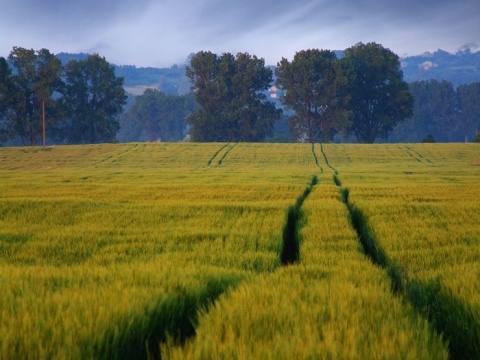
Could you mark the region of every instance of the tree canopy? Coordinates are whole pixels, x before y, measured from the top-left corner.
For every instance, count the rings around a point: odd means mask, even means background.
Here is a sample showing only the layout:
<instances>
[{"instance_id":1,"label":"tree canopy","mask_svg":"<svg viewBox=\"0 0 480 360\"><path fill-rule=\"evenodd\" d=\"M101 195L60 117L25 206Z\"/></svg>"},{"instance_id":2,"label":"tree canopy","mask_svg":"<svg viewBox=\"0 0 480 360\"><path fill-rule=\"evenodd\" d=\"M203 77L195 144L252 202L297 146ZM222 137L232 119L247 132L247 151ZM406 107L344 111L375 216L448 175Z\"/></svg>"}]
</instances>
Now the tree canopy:
<instances>
[{"instance_id":1,"label":"tree canopy","mask_svg":"<svg viewBox=\"0 0 480 360\"><path fill-rule=\"evenodd\" d=\"M408 84L404 81L398 56L391 51L376 43L358 44L346 49L342 61L343 67L348 79L347 83L350 100L347 108L352 114L352 123L350 130L356 137L359 142L366 143L372 143L379 137L386 138L388 134L399 122L412 116L414 100L409 91Z\"/></svg>"},{"instance_id":2,"label":"tree canopy","mask_svg":"<svg viewBox=\"0 0 480 360\"><path fill-rule=\"evenodd\" d=\"M14 47L8 58L9 62L13 65L15 72L11 71L5 61L0 62L2 86L6 92L2 95L3 109L6 130L10 137L17 136L21 138L24 145L36 145L42 134L42 118L44 105L47 113L49 123L53 123L53 115L56 111L56 102L53 96L55 92L60 92L62 87L61 76L62 69L60 61L46 49L37 50Z\"/></svg>"},{"instance_id":3,"label":"tree canopy","mask_svg":"<svg viewBox=\"0 0 480 360\"><path fill-rule=\"evenodd\" d=\"M190 55L184 72L183 83L190 81L192 93L180 96L167 94L178 92L180 88L173 78L180 78L183 67L171 67L172 74L152 68L143 69L155 84L139 97L130 96L132 108L121 115L126 101L123 79L115 75L117 71L130 75L135 67L114 67L99 55L82 54L67 63L72 56L64 57L64 66L46 49L36 50L14 47L8 58L0 58L0 144L11 139L11 144L36 145L41 137L44 113L49 141L60 143L91 143L120 141L177 141L184 138L188 130L193 141L262 141L274 134L270 140L331 141L334 134L354 135L359 142L372 142L388 136L388 141L420 141L430 134L438 141L470 141L480 129L480 83L463 84L455 88L450 81L425 80L405 84L398 56L377 43L358 44L341 52L314 49L297 52L292 61L282 58L275 70L277 88L272 87L272 67L265 67L264 60L245 53L219 55L204 51ZM457 53L456 58L474 59L472 53ZM282 111L279 99L286 111L282 117Z\"/></svg>"},{"instance_id":4,"label":"tree canopy","mask_svg":"<svg viewBox=\"0 0 480 360\"><path fill-rule=\"evenodd\" d=\"M62 99L67 116L67 121L58 133L69 143L88 143L111 142L115 141L117 132L120 128L118 118L126 101L125 91L123 87L123 78L117 77L113 66L108 63L104 57L94 54L81 61L71 60L65 67L65 88Z\"/></svg>"},{"instance_id":5,"label":"tree canopy","mask_svg":"<svg viewBox=\"0 0 480 360\"><path fill-rule=\"evenodd\" d=\"M420 141L422 137L432 134L437 141L447 141L450 133L455 133L455 128L456 94L452 83L445 81L430 80L424 81L414 82L410 84L411 92L414 96L416 100L414 115L412 118L418 138L416 141Z\"/></svg>"},{"instance_id":6,"label":"tree canopy","mask_svg":"<svg viewBox=\"0 0 480 360\"><path fill-rule=\"evenodd\" d=\"M286 108L292 110L296 113L289 118L291 131L296 139L304 139L309 142L331 140L334 130L345 131L349 123L349 114L346 108L348 101L348 95L345 90L346 80L334 51L313 49L297 52L291 62L284 58L278 63L276 70L276 84L283 92L280 100Z\"/></svg>"},{"instance_id":7,"label":"tree canopy","mask_svg":"<svg viewBox=\"0 0 480 360\"><path fill-rule=\"evenodd\" d=\"M458 110L460 118L459 131L464 137L467 142L470 136L475 136L480 130L480 83L476 83L473 83L461 85L457 88L457 94Z\"/></svg>"},{"instance_id":8,"label":"tree canopy","mask_svg":"<svg viewBox=\"0 0 480 360\"><path fill-rule=\"evenodd\" d=\"M80 61L72 60L62 68L61 61L46 49L36 50L14 47L7 60L0 57L0 140L20 138L24 145L36 145L46 125L48 136L63 143L108 142L114 141L119 128L118 115L122 112L126 97L123 87L123 79L115 76L114 68L103 58L98 55L90 55L85 59Z\"/></svg>"},{"instance_id":9,"label":"tree canopy","mask_svg":"<svg viewBox=\"0 0 480 360\"><path fill-rule=\"evenodd\" d=\"M219 56L211 52L202 51L193 56L186 70L186 75L190 79L199 109L186 119L192 126L191 132L192 140L197 141L260 141L270 134L274 124L280 118L281 110L277 109L273 102L267 101L267 97L264 92L269 88L272 81L272 71L265 67L264 60L245 53L238 53L235 58L231 53L225 53Z\"/></svg>"},{"instance_id":10,"label":"tree canopy","mask_svg":"<svg viewBox=\"0 0 480 360\"><path fill-rule=\"evenodd\" d=\"M134 140L147 141L178 141L183 139L186 134L186 127L185 118L195 110L195 102L192 94L184 95L175 95L169 94L153 89L146 89L142 95L136 96L133 104L122 116L120 120L123 129L118 135L119 140L130 141Z\"/></svg>"},{"instance_id":11,"label":"tree canopy","mask_svg":"<svg viewBox=\"0 0 480 360\"><path fill-rule=\"evenodd\" d=\"M12 72L5 58L0 57L0 143L6 140L8 131L7 125L4 121L9 107L10 96L12 89L13 84L12 81Z\"/></svg>"},{"instance_id":12,"label":"tree canopy","mask_svg":"<svg viewBox=\"0 0 480 360\"><path fill-rule=\"evenodd\" d=\"M413 116L409 119L399 124L392 133L393 141L404 142L418 142L431 134L436 140L441 142L462 141L469 141L473 139L480 126L480 83L473 83L466 85L461 85L456 90L450 81L424 80L409 83L410 91L415 100Z\"/></svg>"}]
</instances>

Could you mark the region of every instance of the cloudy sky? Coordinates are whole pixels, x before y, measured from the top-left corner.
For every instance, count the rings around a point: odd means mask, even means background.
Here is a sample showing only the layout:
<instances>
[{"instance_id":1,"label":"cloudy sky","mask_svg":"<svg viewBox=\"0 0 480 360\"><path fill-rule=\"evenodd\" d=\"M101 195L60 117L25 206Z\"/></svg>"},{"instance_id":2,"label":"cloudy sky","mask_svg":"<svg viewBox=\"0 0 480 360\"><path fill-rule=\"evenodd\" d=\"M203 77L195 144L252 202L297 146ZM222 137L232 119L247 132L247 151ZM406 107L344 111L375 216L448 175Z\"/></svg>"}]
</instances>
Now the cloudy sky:
<instances>
[{"instance_id":1,"label":"cloudy sky","mask_svg":"<svg viewBox=\"0 0 480 360\"><path fill-rule=\"evenodd\" d=\"M241 0L237 1L225 0L0 0L0 56L8 56L13 46L36 49L46 48L53 52L95 52L106 57L107 61L121 65L168 67L174 64L183 64L190 53L202 50L209 50L219 54L225 52L248 52L264 58L267 64L275 65L283 56L291 60L296 51L312 48L337 50L344 49L357 43L374 41L392 50L400 56L421 54L426 51L441 49L451 52L467 47L475 51L480 50L480 0Z\"/></svg>"}]
</instances>

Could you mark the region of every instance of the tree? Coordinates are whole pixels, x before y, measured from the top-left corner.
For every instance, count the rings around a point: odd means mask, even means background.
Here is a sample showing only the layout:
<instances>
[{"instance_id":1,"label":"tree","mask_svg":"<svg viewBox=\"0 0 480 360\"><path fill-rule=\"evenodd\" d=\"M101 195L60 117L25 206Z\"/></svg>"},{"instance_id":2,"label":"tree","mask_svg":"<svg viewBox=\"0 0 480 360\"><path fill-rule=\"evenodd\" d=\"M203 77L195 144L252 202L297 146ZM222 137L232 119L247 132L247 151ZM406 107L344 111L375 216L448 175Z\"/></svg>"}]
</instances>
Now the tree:
<instances>
[{"instance_id":1,"label":"tree","mask_svg":"<svg viewBox=\"0 0 480 360\"><path fill-rule=\"evenodd\" d=\"M112 142L116 140L116 134L120 127L118 117L121 112L126 101L125 91L123 87L123 78L115 76L114 67L107 62L104 57L94 54L81 61L71 60L65 67L65 89L63 99L64 108L67 114L67 121L62 127L59 132L68 143L89 143Z\"/></svg>"},{"instance_id":2,"label":"tree","mask_svg":"<svg viewBox=\"0 0 480 360\"><path fill-rule=\"evenodd\" d=\"M121 120L122 127L128 127L135 132L134 138L128 137L128 141L142 141L146 140L151 141L177 141L182 140L185 135L185 117L194 111L195 103L192 95L172 95L153 89L148 89L144 91L143 95L135 97L133 105L122 115ZM121 134L122 138L127 138L126 134Z\"/></svg>"},{"instance_id":3,"label":"tree","mask_svg":"<svg viewBox=\"0 0 480 360\"><path fill-rule=\"evenodd\" d=\"M348 102L348 96L345 91L346 78L343 74L334 52L329 50L320 50L314 49L297 52L292 62L284 58L278 63L275 72L277 78L276 85L284 91L281 97L281 101L286 108L295 112L289 119L292 134L298 139L305 139L310 142L331 140L334 130L344 131L349 124L349 114L345 108Z\"/></svg>"},{"instance_id":4,"label":"tree","mask_svg":"<svg viewBox=\"0 0 480 360\"><path fill-rule=\"evenodd\" d=\"M46 107L52 108L52 113L54 113L58 116L59 114L57 103L53 98L54 92L60 93L64 85L61 76L63 71L60 60L58 59L46 49L42 49L37 52L37 72L38 70L37 80L34 87L38 100L42 107L42 119L43 141L43 145L46 146ZM54 124L55 124L55 121L49 121Z\"/></svg>"},{"instance_id":5,"label":"tree","mask_svg":"<svg viewBox=\"0 0 480 360\"><path fill-rule=\"evenodd\" d=\"M7 126L10 137L20 136L25 145L36 145L45 127L44 120L47 115L49 124L54 124L56 121L53 116L56 110L56 102L54 99L54 93L60 91L62 86L61 75L62 70L60 61L46 49L35 51L18 47L14 47L9 56L9 60L15 70L12 80L12 84L7 114Z\"/></svg>"},{"instance_id":6,"label":"tree","mask_svg":"<svg viewBox=\"0 0 480 360\"><path fill-rule=\"evenodd\" d=\"M376 43L358 44L346 49L342 61L348 80L348 89L350 97L348 108L352 113L352 124L349 130L354 133L359 142L372 143L379 137L386 138L391 130L401 121L412 116L413 106L413 98L409 91L408 84L404 81L398 56L391 51Z\"/></svg>"},{"instance_id":7,"label":"tree","mask_svg":"<svg viewBox=\"0 0 480 360\"><path fill-rule=\"evenodd\" d=\"M459 125L459 130L466 140L470 137L474 138L480 128L480 83L477 82L466 85L460 85L457 89L457 93Z\"/></svg>"},{"instance_id":8,"label":"tree","mask_svg":"<svg viewBox=\"0 0 480 360\"><path fill-rule=\"evenodd\" d=\"M473 142L480 143L480 132L477 132L473 140Z\"/></svg>"},{"instance_id":9,"label":"tree","mask_svg":"<svg viewBox=\"0 0 480 360\"><path fill-rule=\"evenodd\" d=\"M272 71L265 67L264 60L245 53L238 53L235 58L231 53L224 53L220 57L213 53L202 51L193 56L186 70L186 74L192 84L192 89L195 93L196 101L200 108L187 118L187 122L192 125L191 134L193 141L260 141L270 134L274 124L280 118L281 110L275 108L274 103L268 101L265 92L272 82Z\"/></svg>"},{"instance_id":10,"label":"tree","mask_svg":"<svg viewBox=\"0 0 480 360\"><path fill-rule=\"evenodd\" d=\"M436 143L436 139L435 138L432 134L428 134L422 141L422 143Z\"/></svg>"},{"instance_id":11,"label":"tree","mask_svg":"<svg viewBox=\"0 0 480 360\"><path fill-rule=\"evenodd\" d=\"M7 139L7 132L6 115L9 108L10 102L10 97L13 85L12 80L12 72L5 58L0 56L0 144Z\"/></svg>"},{"instance_id":12,"label":"tree","mask_svg":"<svg viewBox=\"0 0 480 360\"><path fill-rule=\"evenodd\" d=\"M411 139L414 143L422 140L427 134L432 134L437 141L445 142L454 140L456 129L456 94L452 83L448 81L425 80L416 82L410 83L410 90L415 99L414 114L411 121L413 125L412 132L415 137Z\"/></svg>"}]
</instances>

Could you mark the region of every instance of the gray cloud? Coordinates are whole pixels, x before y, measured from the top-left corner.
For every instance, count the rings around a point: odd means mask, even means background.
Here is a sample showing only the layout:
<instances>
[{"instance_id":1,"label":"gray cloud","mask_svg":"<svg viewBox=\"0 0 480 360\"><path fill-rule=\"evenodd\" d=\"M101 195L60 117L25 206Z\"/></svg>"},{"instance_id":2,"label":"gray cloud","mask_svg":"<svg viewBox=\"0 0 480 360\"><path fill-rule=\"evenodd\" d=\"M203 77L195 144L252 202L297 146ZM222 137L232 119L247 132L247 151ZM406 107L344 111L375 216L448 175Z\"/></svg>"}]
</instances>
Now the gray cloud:
<instances>
[{"instance_id":1,"label":"gray cloud","mask_svg":"<svg viewBox=\"0 0 480 360\"><path fill-rule=\"evenodd\" d=\"M446 0L382 0L296 0L264 0L229 2L222 0L138 0L86 0L82 1L60 0L9 0L9 4L2 7L0 15L0 55L7 56L13 46L19 46L38 49L44 47L54 52L99 52L110 61L120 64L134 64L138 66L167 66L184 61L189 53L201 50L211 50L218 53L246 51L266 59L267 63L274 64L283 57L291 58L295 52L307 48L343 49L358 42L376 41L400 54L415 54L440 48L453 52L467 44L479 44L480 37L480 2L476 0L458 0L454 2Z\"/></svg>"}]
</instances>

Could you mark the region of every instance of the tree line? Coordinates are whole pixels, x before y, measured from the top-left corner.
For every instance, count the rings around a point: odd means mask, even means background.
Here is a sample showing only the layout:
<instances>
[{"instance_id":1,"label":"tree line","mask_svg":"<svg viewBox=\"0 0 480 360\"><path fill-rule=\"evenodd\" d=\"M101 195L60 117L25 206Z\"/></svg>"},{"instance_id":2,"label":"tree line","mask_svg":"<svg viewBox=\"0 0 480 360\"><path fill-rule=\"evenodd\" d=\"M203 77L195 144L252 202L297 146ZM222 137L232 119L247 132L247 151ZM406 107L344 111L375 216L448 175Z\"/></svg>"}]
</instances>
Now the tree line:
<instances>
[{"instance_id":1,"label":"tree line","mask_svg":"<svg viewBox=\"0 0 480 360\"><path fill-rule=\"evenodd\" d=\"M265 66L264 60L248 53L218 55L208 51L201 51L190 56L185 75L191 83L191 92L186 95L166 94L153 88L146 89L143 95L136 96L125 111L126 97L123 87L123 78L115 76L115 68L98 55L90 55L83 60L71 60L63 68L58 59L47 50L34 51L15 47L7 59L0 58L0 140L19 136L25 145L37 145L44 130L51 141L58 143L91 143L121 141L178 141L187 137L193 141L264 141L287 119L289 140L310 142L342 140L371 143L379 140L401 142L472 140L479 128L480 114L480 83L462 85L455 89L449 81L426 80L408 84L404 81L398 56L378 43L359 43L345 50L341 59L333 51L313 49L297 52L291 62L283 57L274 68ZM273 86L278 90L279 102L268 96Z\"/></svg>"},{"instance_id":2,"label":"tree line","mask_svg":"<svg viewBox=\"0 0 480 360\"><path fill-rule=\"evenodd\" d=\"M297 52L291 62L283 58L274 69L265 66L264 60L246 53L218 55L207 51L202 51L191 56L185 73L192 84L192 96L196 101L196 110L185 117L183 137L187 132L193 141L263 141L278 130L279 119L288 123L288 141L354 141L369 143L380 140L403 142L472 140L479 128L480 113L479 109L480 83L461 85L455 90L450 82L432 80L415 82L408 84L404 81L398 56L376 43L363 44L359 43L346 50L340 60L333 51L316 49ZM280 105L267 96L272 85L276 86L280 94Z\"/></svg>"},{"instance_id":3,"label":"tree line","mask_svg":"<svg viewBox=\"0 0 480 360\"><path fill-rule=\"evenodd\" d=\"M332 140L335 133L340 133L345 136L354 135L359 142L373 143L379 137L386 138L389 132L401 121L412 116L414 100L403 77L398 56L377 43L360 44L347 48L342 59L338 59L333 51L316 49L297 52L291 62L284 58L278 63L275 71L276 79L275 84L282 93L280 100L286 110L293 111L288 119L294 140L311 142ZM192 58L187 73L200 108L187 118L187 122L192 125L192 138L196 141L259 141L271 133L274 123L280 118L281 112L264 94L273 80L272 70L266 68L262 59L240 53L235 57L228 53L218 56L210 52L201 51Z\"/></svg>"},{"instance_id":4,"label":"tree line","mask_svg":"<svg viewBox=\"0 0 480 360\"><path fill-rule=\"evenodd\" d=\"M409 84L410 92L415 100L413 116L400 123L391 133L388 140L392 142L420 142L424 141L457 142L480 141L479 133L480 129L480 83L461 84L456 89L451 82L444 80L440 81L431 79L413 82Z\"/></svg>"},{"instance_id":5,"label":"tree line","mask_svg":"<svg viewBox=\"0 0 480 360\"><path fill-rule=\"evenodd\" d=\"M44 143L47 135L53 142L67 144L113 142L120 127L118 117L122 111L127 98L123 86L123 79L116 76L113 66L97 54L89 55L84 61L71 60L65 66L47 49L36 50L14 47L7 59L0 57L0 141L19 137L24 145L37 145L42 138Z\"/></svg>"},{"instance_id":6,"label":"tree line","mask_svg":"<svg viewBox=\"0 0 480 360\"><path fill-rule=\"evenodd\" d=\"M182 95L167 94L154 88L149 88L144 91L143 95L135 97L133 103L120 117L120 130L117 135L118 140L122 142L145 141L153 142L160 141L173 142L181 140L187 136L188 130L185 126L185 118L194 111L197 107L193 93Z\"/></svg>"}]
</instances>

